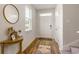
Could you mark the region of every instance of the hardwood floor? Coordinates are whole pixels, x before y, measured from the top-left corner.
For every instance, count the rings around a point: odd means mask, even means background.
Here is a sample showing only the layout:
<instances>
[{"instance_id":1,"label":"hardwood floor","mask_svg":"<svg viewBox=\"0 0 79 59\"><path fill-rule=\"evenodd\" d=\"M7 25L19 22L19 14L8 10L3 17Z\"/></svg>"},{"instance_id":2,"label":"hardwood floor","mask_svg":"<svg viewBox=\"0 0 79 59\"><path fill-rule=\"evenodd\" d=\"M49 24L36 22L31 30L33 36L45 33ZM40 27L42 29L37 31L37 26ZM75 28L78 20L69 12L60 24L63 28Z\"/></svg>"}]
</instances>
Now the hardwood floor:
<instances>
[{"instance_id":1,"label":"hardwood floor","mask_svg":"<svg viewBox=\"0 0 79 59\"><path fill-rule=\"evenodd\" d=\"M37 53L40 45L43 46L47 47L51 47L50 50L51 51L50 54L59 54L60 53L58 44L57 43L54 39L48 38L36 38L27 48L22 52L25 54L39 54ZM45 51L44 48L43 50ZM43 53L38 53L41 54ZM47 52L46 54L48 54Z\"/></svg>"}]
</instances>

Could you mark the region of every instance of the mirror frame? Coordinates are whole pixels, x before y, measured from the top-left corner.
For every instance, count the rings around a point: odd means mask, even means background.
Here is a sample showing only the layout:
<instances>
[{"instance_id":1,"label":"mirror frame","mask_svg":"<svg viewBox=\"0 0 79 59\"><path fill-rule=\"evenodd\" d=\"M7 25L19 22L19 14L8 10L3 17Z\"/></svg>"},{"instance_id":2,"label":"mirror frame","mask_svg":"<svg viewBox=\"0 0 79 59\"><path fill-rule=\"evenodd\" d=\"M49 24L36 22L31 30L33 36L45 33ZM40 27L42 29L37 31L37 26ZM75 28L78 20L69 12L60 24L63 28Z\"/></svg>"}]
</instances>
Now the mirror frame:
<instances>
[{"instance_id":1,"label":"mirror frame","mask_svg":"<svg viewBox=\"0 0 79 59\"><path fill-rule=\"evenodd\" d=\"M19 19L19 11L16 7L16 6L12 4L8 4L4 6L3 9L3 15L5 19L8 23L13 24L17 23ZM17 21L13 23L9 21L8 20L5 14L5 10L8 5L10 5L15 8L18 14L17 17L18 15Z\"/></svg>"}]
</instances>

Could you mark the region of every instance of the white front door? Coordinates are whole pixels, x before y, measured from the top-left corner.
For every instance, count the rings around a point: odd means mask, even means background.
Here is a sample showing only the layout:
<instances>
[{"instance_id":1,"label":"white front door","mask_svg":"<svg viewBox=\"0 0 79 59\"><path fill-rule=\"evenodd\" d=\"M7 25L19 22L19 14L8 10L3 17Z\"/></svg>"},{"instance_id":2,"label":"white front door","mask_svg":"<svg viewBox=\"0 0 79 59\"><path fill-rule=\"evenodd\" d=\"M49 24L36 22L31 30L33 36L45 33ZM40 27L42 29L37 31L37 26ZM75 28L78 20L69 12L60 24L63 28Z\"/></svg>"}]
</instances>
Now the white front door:
<instances>
[{"instance_id":1,"label":"white front door","mask_svg":"<svg viewBox=\"0 0 79 59\"><path fill-rule=\"evenodd\" d=\"M40 26L39 30L40 28L40 36L43 37L47 37L52 38L53 36L53 31L52 33L53 27L52 29L53 25L53 22L52 15L50 16L40 16L40 20L39 18L40 22L39 20L40 24L39 28Z\"/></svg>"}]
</instances>

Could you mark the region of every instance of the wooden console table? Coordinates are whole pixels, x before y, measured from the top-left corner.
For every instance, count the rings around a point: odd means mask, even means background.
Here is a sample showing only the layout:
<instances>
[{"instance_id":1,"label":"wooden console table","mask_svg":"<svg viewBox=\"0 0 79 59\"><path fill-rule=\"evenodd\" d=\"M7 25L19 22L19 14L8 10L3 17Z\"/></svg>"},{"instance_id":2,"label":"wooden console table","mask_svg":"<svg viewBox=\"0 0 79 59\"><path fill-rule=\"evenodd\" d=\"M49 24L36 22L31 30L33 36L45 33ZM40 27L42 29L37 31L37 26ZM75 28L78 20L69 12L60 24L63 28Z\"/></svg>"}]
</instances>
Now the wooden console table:
<instances>
[{"instance_id":1,"label":"wooden console table","mask_svg":"<svg viewBox=\"0 0 79 59\"><path fill-rule=\"evenodd\" d=\"M22 43L23 39L20 37L16 38L18 39L12 40L8 40L10 39L6 40L0 42L1 48L1 54L4 54L4 50L5 46L13 44L19 43L19 51L16 53L22 53Z\"/></svg>"}]
</instances>

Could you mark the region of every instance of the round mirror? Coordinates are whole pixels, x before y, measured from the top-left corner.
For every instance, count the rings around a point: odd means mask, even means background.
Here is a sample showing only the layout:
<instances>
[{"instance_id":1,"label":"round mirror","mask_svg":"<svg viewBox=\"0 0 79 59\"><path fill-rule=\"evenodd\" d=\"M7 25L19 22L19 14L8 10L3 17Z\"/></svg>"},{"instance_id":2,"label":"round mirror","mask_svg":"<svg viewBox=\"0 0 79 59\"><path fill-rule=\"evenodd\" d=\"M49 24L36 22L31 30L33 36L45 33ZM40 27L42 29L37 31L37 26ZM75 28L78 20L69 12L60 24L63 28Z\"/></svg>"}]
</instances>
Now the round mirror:
<instances>
[{"instance_id":1,"label":"round mirror","mask_svg":"<svg viewBox=\"0 0 79 59\"><path fill-rule=\"evenodd\" d=\"M7 4L9 5L5 5L3 9L3 15L7 22L12 23L10 24L15 24L19 19L19 12L17 8L15 8L17 7L11 4Z\"/></svg>"}]
</instances>

